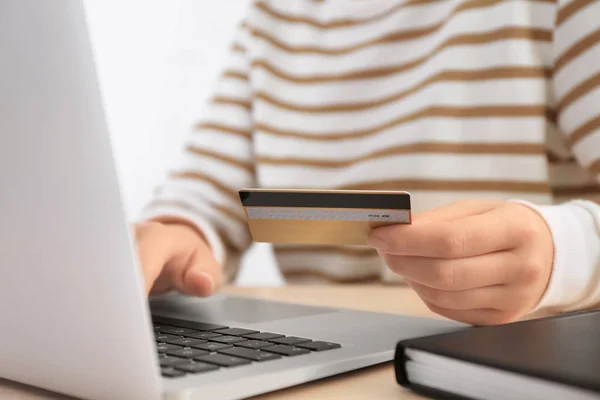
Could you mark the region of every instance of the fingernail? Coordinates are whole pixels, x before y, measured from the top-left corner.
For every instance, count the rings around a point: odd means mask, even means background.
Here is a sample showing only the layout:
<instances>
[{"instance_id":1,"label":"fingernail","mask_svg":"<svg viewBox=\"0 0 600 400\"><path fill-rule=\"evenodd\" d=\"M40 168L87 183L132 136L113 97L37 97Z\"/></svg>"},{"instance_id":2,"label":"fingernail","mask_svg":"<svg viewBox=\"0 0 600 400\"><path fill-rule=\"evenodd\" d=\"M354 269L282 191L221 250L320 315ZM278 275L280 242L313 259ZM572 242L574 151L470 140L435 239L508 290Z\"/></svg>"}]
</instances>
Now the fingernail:
<instances>
[{"instance_id":1,"label":"fingernail","mask_svg":"<svg viewBox=\"0 0 600 400\"><path fill-rule=\"evenodd\" d=\"M373 247L379 250L386 250L389 246L387 241L381 237L379 236L374 235L370 235L367 240L367 244L372 247Z\"/></svg>"}]
</instances>

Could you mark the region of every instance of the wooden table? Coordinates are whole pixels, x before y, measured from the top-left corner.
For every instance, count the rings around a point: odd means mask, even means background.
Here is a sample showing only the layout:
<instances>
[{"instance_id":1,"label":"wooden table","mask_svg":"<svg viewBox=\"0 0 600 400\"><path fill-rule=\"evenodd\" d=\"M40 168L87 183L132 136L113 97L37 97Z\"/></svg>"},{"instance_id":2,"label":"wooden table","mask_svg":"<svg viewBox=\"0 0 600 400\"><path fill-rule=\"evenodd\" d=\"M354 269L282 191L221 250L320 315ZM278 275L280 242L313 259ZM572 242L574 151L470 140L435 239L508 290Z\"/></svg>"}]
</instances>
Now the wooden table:
<instances>
[{"instance_id":1,"label":"wooden table","mask_svg":"<svg viewBox=\"0 0 600 400\"><path fill-rule=\"evenodd\" d=\"M224 290L229 293L245 295L277 300L336 307L343 307L369 311L387 312L441 318L427 309L412 290L404 287L373 285L358 285L324 286L289 286L281 288L252 288L232 287ZM392 363L388 363L354 372L257 397L252 400L299 399L367 399L371 398L380 400L389 399L424 399L396 385ZM49 399L64 400L68 398L10 382L0 380L0 399L31 400Z\"/></svg>"}]
</instances>

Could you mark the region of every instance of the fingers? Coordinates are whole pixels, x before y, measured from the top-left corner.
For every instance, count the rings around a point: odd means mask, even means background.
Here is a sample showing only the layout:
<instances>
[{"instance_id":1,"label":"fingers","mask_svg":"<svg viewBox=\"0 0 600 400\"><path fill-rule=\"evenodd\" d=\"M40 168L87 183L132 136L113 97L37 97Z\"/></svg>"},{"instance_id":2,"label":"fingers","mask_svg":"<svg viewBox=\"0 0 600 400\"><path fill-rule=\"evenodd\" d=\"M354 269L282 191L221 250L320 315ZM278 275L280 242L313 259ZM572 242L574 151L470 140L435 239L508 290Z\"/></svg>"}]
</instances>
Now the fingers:
<instances>
[{"instance_id":1,"label":"fingers","mask_svg":"<svg viewBox=\"0 0 600 400\"><path fill-rule=\"evenodd\" d=\"M221 269L208 246L192 228L182 225L165 225L160 223L142 224L137 231L138 239L138 249L147 293L160 293L174 288L181 293L203 297L211 295L221 282Z\"/></svg>"},{"instance_id":2,"label":"fingers","mask_svg":"<svg viewBox=\"0 0 600 400\"><path fill-rule=\"evenodd\" d=\"M542 218L528 207L513 203L477 201L457 203L414 216L413 225L395 225L374 229L371 233L369 240L393 271L404 277L432 311L448 318L476 325L485 325L505 323L519 319L535 306L546 289L552 268L553 246L551 233Z\"/></svg>"},{"instance_id":3,"label":"fingers","mask_svg":"<svg viewBox=\"0 0 600 400\"><path fill-rule=\"evenodd\" d=\"M219 284L221 279L220 272L220 268L209 249L205 244L201 243L190 252L181 251L178 255L168 261L165 268L165 272L169 275L175 289L182 293L196 296L205 297L211 295Z\"/></svg>"},{"instance_id":4,"label":"fingers","mask_svg":"<svg viewBox=\"0 0 600 400\"><path fill-rule=\"evenodd\" d=\"M410 285L423 300L429 309L435 313L451 319L474 325L491 325L507 323L516 320L525 314L524 309L518 303L527 296L525 287L502 285L463 291L442 291L426 287L409 281Z\"/></svg>"},{"instance_id":5,"label":"fingers","mask_svg":"<svg viewBox=\"0 0 600 400\"><path fill-rule=\"evenodd\" d=\"M492 309L459 310L452 310L439 307L434 304L425 301L425 303L432 312L453 320L477 326L484 326L501 324L510 322L514 320L515 316L508 312Z\"/></svg>"},{"instance_id":6,"label":"fingers","mask_svg":"<svg viewBox=\"0 0 600 400\"><path fill-rule=\"evenodd\" d=\"M465 290L501 284L508 284L520 280L528 273L529 266L526 266L524 260L511 251L504 251L484 255L459 259L448 259L408 256L399 256L388 254L381 254L391 270L409 280L431 288L450 291Z\"/></svg>"},{"instance_id":7,"label":"fingers","mask_svg":"<svg viewBox=\"0 0 600 400\"><path fill-rule=\"evenodd\" d=\"M415 214L413 217L413 221L450 221L472 215L482 214L500 206L504 203L502 200L464 200L458 201L430 210Z\"/></svg>"},{"instance_id":8,"label":"fingers","mask_svg":"<svg viewBox=\"0 0 600 400\"><path fill-rule=\"evenodd\" d=\"M513 308L518 296L507 296L508 292L515 289L506 285L498 285L465 290L451 291L435 289L412 281L411 285L423 300L428 302L444 309L457 310L490 309L503 310Z\"/></svg>"},{"instance_id":9,"label":"fingers","mask_svg":"<svg viewBox=\"0 0 600 400\"><path fill-rule=\"evenodd\" d=\"M163 236L160 224L156 223L139 224L136 228L137 244L139 259L143 271L144 285L147 293L150 293L155 283L159 278L162 272L166 262L170 254L168 243L162 239ZM160 292L168 290L168 284L162 283L158 289Z\"/></svg>"},{"instance_id":10,"label":"fingers","mask_svg":"<svg viewBox=\"0 0 600 400\"><path fill-rule=\"evenodd\" d=\"M169 237L170 247L170 257L167 258L164 271L170 278L174 287L180 292L185 294L204 297L212 294L219 283L221 279L220 274L220 269L209 248L204 241L200 239L198 235L192 228L178 224L165 226L165 235Z\"/></svg>"},{"instance_id":11,"label":"fingers","mask_svg":"<svg viewBox=\"0 0 600 400\"><path fill-rule=\"evenodd\" d=\"M522 239L518 233L528 231L519 227L522 222L516 219L516 215L507 214L503 206L481 214L471 215L451 221L439 221L429 220L422 222L417 221L411 225L393 225L377 228L372 231L369 238L369 244L380 252L397 255L430 257L439 258L459 258L480 255L513 248L520 244Z\"/></svg>"}]
</instances>

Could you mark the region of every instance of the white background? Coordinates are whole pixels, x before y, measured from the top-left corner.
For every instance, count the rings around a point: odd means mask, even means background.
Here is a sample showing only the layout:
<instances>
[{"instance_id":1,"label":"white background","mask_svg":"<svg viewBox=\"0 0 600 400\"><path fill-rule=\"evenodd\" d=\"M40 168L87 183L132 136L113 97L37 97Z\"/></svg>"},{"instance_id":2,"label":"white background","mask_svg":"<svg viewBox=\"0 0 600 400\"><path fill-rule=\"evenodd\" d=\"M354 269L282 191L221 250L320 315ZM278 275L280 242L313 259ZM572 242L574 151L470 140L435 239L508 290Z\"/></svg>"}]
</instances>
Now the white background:
<instances>
[{"instance_id":1,"label":"white background","mask_svg":"<svg viewBox=\"0 0 600 400\"><path fill-rule=\"evenodd\" d=\"M205 0L85 0L107 114L123 188L128 215L133 220L140 209L149 199L156 184L160 182L169 167L175 163L182 148L182 143L190 128L203 113L205 101L209 96L226 55L235 29L246 9L247 0L209 1ZM254 247L244 260L238 284L245 285L280 285L282 280L275 267L269 246L260 245Z\"/></svg>"}]
</instances>

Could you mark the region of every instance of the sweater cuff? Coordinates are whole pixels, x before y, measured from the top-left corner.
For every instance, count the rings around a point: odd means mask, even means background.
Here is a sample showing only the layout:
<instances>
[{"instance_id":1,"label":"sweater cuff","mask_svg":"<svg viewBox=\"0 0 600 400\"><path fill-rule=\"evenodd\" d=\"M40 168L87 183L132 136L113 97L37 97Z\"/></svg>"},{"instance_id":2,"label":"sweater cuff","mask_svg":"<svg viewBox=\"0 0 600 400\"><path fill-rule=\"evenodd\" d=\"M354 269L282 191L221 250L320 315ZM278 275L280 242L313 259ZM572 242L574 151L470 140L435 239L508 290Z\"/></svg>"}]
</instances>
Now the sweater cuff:
<instances>
[{"instance_id":1,"label":"sweater cuff","mask_svg":"<svg viewBox=\"0 0 600 400\"><path fill-rule=\"evenodd\" d=\"M161 206L153 206L142 211L142 212L138 217L139 222L143 222L155 219L168 217L169 218L179 218L189 222L198 230L202 233L212 251L214 257L218 264L224 266L226 254L222 240L217 232L209 222L190 212L174 207L159 205Z\"/></svg>"},{"instance_id":2,"label":"sweater cuff","mask_svg":"<svg viewBox=\"0 0 600 400\"><path fill-rule=\"evenodd\" d=\"M597 222L589 209L586 201L574 201L559 205L538 206L528 202L517 200L517 202L532 208L545 220L551 232L554 244L554 258L550 280L545 292L531 313L540 310L547 310L557 312L566 312L582 309L592 304L596 299L599 282L597 278L599 270L600 244L600 237Z\"/></svg>"}]
</instances>

